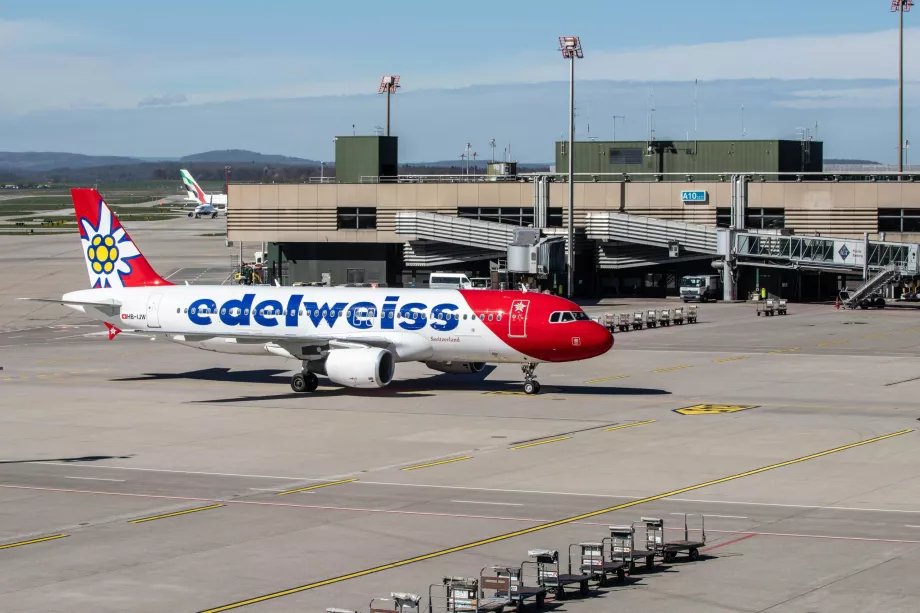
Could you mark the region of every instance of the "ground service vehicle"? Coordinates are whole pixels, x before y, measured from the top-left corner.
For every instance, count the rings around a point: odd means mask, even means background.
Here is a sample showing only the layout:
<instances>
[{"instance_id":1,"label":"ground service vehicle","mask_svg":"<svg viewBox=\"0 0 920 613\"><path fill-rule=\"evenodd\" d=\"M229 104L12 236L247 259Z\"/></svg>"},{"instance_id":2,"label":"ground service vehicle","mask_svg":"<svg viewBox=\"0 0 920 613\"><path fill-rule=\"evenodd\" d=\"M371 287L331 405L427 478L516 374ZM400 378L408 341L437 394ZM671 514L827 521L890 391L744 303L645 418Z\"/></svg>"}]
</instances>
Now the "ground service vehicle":
<instances>
[{"instance_id":1,"label":"ground service vehicle","mask_svg":"<svg viewBox=\"0 0 920 613\"><path fill-rule=\"evenodd\" d=\"M429 284L429 289L472 289L473 285L469 278L464 273L447 273L435 272L430 275Z\"/></svg>"},{"instance_id":2,"label":"ground service vehicle","mask_svg":"<svg viewBox=\"0 0 920 613\"><path fill-rule=\"evenodd\" d=\"M680 297L685 303L694 300L705 302L712 300L718 300L722 292L722 283L720 275L696 275L682 277L680 281Z\"/></svg>"}]
</instances>

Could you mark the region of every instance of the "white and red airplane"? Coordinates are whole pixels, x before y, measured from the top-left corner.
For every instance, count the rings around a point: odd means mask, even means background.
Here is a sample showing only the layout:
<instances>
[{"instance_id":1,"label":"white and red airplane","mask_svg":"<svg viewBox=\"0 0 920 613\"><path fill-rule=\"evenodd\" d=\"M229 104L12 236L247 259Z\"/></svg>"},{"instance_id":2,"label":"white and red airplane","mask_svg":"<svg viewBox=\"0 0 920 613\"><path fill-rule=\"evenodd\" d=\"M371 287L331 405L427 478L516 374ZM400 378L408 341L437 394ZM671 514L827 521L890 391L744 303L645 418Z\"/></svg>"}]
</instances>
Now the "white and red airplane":
<instances>
[{"instance_id":1,"label":"white and red airplane","mask_svg":"<svg viewBox=\"0 0 920 613\"><path fill-rule=\"evenodd\" d=\"M451 373L481 372L485 363L521 363L527 394L541 391L533 372L538 363L585 360L605 353L613 347L613 335L569 300L546 294L516 291L370 288L173 285L159 276L143 256L96 190L79 188L72 193L91 289L69 292L60 299L33 299L64 304L106 324L110 340L123 330L152 335L197 348L224 353L275 356L302 361L303 370L292 377L291 386L296 392L311 392L318 387L317 372L338 385L357 388L384 387L391 382L397 362L419 361L436 371Z\"/></svg>"}]
</instances>

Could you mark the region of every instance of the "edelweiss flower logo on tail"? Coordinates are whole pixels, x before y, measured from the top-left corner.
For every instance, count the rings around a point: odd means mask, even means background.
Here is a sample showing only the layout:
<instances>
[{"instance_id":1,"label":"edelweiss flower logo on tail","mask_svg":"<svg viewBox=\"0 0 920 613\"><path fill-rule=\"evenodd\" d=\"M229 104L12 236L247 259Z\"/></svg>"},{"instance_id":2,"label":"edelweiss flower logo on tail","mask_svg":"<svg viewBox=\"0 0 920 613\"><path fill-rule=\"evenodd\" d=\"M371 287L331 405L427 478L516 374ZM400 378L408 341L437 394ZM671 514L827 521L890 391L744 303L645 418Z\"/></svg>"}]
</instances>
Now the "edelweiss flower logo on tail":
<instances>
[{"instance_id":1,"label":"edelweiss flower logo on tail","mask_svg":"<svg viewBox=\"0 0 920 613\"><path fill-rule=\"evenodd\" d=\"M140 252L96 189L84 188L72 188L71 192L91 288L104 288L142 287L172 285L167 281L159 276Z\"/></svg>"},{"instance_id":2,"label":"edelweiss flower logo on tail","mask_svg":"<svg viewBox=\"0 0 920 613\"><path fill-rule=\"evenodd\" d=\"M132 274L132 260L139 257L140 253L105 203L100 198L99 205L98 225L94 226L89 218L80 217L81 236L92 287L125 287L123 277Z\"/></svg>"}]
</instances>

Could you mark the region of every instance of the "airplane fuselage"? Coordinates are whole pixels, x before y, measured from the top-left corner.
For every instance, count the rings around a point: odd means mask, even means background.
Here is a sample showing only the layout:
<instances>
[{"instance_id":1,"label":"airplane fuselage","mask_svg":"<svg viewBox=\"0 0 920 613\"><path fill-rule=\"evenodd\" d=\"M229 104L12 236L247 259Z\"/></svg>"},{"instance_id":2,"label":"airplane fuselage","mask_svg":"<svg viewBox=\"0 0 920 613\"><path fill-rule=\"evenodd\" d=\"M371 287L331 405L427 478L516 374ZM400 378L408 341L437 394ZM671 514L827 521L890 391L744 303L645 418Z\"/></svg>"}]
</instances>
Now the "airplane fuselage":
<instances>
[{"instance_id":1,"label":"airplane fuselage","mask_svg":"<svg viewBox=\"0 0 920 613\"><path fill-rule=\"evenodd\" d=\"M309 359L311 340L371 342L390 348L396 361L450 361L534 363L574 361L606 353L614 341L605 327L588 319L574 303L556 296L530 292L371 288L236 286L163 286L82 290L67 294L64 299L91 302L113 300L121 306L107 314L92 307L74 307L124 330L163 335L176 342L218 352L281 356L296 359ZM552 313L570 313L557 322L551 323Z\"/></svg>"}]
</instances>

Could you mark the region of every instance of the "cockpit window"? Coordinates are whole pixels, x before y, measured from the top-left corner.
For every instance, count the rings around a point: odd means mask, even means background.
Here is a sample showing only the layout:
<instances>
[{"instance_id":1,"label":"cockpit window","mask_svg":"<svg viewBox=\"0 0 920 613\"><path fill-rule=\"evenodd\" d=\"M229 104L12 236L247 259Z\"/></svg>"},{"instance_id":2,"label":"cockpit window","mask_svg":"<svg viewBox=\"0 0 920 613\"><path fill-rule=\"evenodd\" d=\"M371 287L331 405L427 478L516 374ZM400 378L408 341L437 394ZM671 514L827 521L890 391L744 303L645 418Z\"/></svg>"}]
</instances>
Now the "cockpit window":
<instances>
[{"instance_id":1,"label":"cockpit window","mask_svg":"<svg viewBox=\"0 0 920 613\"><path fill-rule=\"evenodd\" d=\"M550 315L550 323L567 323L577 321L587 321L591 319L582 311L577 311L573 312L555 312Z\"/></svg>"}]
</instances>

